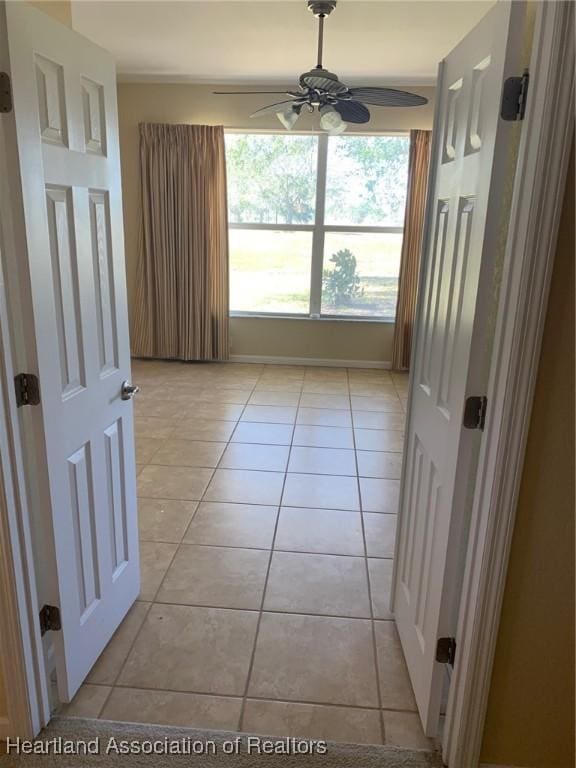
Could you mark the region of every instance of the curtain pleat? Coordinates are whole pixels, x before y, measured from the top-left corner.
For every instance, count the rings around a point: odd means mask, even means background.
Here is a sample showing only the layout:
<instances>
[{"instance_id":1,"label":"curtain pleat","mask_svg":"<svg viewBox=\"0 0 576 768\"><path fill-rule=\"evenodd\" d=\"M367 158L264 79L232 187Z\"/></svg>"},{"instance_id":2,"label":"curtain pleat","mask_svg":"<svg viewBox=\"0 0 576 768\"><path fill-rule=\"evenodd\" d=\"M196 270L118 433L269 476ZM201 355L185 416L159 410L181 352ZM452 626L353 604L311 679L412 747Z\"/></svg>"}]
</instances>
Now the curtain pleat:
<instances>
[{"instance_id":1,"label":"curtain pleat","mask_svg":"<svg viewBox=\"0 0 576 768\"><path fill-rule=\"evenodd\" d=\"M392 370L409 370L413 332L416 308L419 274L423 241L423 233L431 142L431 131L411 130L410 137L409 172L406 208L400 270L396 316L393 345Z\"/></svg>"},{"instance_id":2,"label":"curtain pleat","mask_svg":"<svg viewBox=\"0 0 576 768\"><path fill-rule=\"evenodd\" d=\"M132 351L137 357L189 360L225 360L229 354L229 306L228 235L224 133L222 126L140 124L140 222L137 275L137 289Z\"/></svg>"}]
</instances>

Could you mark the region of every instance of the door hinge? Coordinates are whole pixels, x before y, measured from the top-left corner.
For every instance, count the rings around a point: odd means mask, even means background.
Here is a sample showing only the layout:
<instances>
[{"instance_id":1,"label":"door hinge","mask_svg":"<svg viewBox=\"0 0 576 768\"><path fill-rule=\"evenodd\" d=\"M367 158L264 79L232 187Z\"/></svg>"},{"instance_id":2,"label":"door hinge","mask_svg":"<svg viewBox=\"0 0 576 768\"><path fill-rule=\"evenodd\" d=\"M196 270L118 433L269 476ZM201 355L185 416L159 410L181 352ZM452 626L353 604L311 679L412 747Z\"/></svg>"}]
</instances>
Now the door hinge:
<instances>
[{"instance_id":1,"label":"door hinge","mask_svg":"<svg viewBox=\"0 0 576 768\"><path fill-rule=\"evenodd\" d=\"M39 381L37 375L26 373L21 373L15 376L15 383L16 403L18 408L24 405L38 405L40 401Z\"/></svg>"},{"instance_id":2,"label":"door hinge","mask_svg":"<svg viewBox=\"0 0 576 768\"><path fill-rule=\"evenodd\" d=\"M60 631L62 627L61 622L61 616L59 607L50 605L44 605L40 611L39 617L40 621L40 626L41 636L45 635L49 631Z\"/></svg>"},{"instance_id":3,"label":"door hinge","mask_svg":"<svg viewBox=\"0 0 576 768\"><path fill-rule=\"evenodd\" d=\"M10 76L5 72L0 72L0 112L4 113L8 113L12 111L13 105L11 85Z\"/></svg>"},{"instance_id":4,"label":"door hinge","mask_svg":"<svg viewBox=\"0 0 576 768\"><path fill-rule=\"evenodd\" d=\"M438 639L436 649L436 661L443 664L448 664L453 667L454 665L456 649L456 640L452 637L444 637Z\"/></svg>"},{"instance_id":5,"label":"door hinge","mask_svg":"<svg viewBox=\"0 0 576 768\"><path fill-rule=\"evenodd\" d=\"M503 88L501 108L501 116L503 120L510 121L515 121L522 120L525 114L528 88L529 82L529 73L526 69L521 77L510 77L505 80Z\"/></svg>"},{"instance_id":6,"label":"door hinge","mask_svg":"<svg viewBox=\"0 0 576 768\"><path fill-rule=\"evenodd\" d=\"M468 429L475 429L484 430L488 400L486 396L471 396L466 399L464 409L463 426Z\"/></svg>"}]
</instances>

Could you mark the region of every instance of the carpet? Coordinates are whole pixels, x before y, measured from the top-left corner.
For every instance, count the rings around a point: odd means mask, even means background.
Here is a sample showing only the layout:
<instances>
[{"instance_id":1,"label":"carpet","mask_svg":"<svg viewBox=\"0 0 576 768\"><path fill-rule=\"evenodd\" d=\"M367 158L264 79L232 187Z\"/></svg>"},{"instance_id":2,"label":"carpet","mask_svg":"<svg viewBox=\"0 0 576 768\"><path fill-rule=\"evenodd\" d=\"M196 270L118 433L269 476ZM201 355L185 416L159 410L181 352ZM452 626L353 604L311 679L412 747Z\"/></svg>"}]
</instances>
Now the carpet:
<instances>
[{"instance_id":1,"label":"carpet","mask_svg":"<svg viewBox=\"0 0 576 768\"><path fill-rule=\"evenodd\" d=\"M207 768L299 768L311 766L315 768L437 768L442 765L439 755L430 751L407 750L383 746L373 746L256 736L227 732L71 718L54 718L39 737L41 745L52 743L50 754L8 754L0 757L0 765L4 768L75 768L81 766L91 768L161 768L187 768L192 765ZM74 749L78 743L81 751L74 754L62 754L69 743ZM143 749L149 750L153 744L156 750L151 754L142 754ZM125 748L130 754L122 753Z\"/></svg>"}]
</instances>

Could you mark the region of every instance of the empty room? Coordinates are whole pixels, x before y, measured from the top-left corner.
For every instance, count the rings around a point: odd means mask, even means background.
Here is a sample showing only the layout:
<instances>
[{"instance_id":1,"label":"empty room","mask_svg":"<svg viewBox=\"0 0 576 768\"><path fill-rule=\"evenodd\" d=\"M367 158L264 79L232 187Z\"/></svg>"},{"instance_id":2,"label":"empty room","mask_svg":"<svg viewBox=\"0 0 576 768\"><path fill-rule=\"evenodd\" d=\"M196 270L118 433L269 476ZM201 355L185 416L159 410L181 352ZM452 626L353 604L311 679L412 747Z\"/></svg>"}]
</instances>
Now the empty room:
<instances>
[{"instance_id":1,"label":"empty room","mask_svg":"<svg viewBox=\"0 0 576 768\"><path fill-rule=\"evenodd\" d=\"M288 755L338 768L344 765L563 768L573 764L573 519L574 3L477 0L178 0L1 0L0 5L0 465L0 604L7 618L0 633L0 740L6 740L7 765L37 765L14 740L62 737L77 745L114 737L144 744L191 737L208 765L242 765L252 737L277 755L254 753L266 768ZM55 766L76 765L79 757L57 753Z\"/></svg>"}]
</instances>

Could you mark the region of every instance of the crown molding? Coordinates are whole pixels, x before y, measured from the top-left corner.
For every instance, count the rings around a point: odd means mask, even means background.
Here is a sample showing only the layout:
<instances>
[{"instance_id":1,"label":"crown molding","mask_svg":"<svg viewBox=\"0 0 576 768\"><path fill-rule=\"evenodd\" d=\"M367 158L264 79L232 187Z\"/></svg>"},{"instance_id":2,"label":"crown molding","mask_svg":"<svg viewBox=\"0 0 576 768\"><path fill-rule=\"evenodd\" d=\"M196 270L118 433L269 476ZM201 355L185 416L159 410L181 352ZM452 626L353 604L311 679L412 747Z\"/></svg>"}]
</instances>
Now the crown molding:
<instances>
[{"instance_id":1,"label":"crown molding","mask_svg":"<svg viewBox=\"0 0 576 768\"><path fill-rule=\"evenodd\" d=\"M288 89L293 90L296 86L296 78L290 82L284 79L231 78L225 79L213 78L205 79L192 76L175 74L140 73L118 72L117 79L119 83L134 84L171 84L205 86L223 86L243 88L258 87ZM398 87L435 87L436 81L436 76L409 77L384 77L351 78L344 75L342 79L351 87L365 86Z\"/></svg>"}]
</instances>

